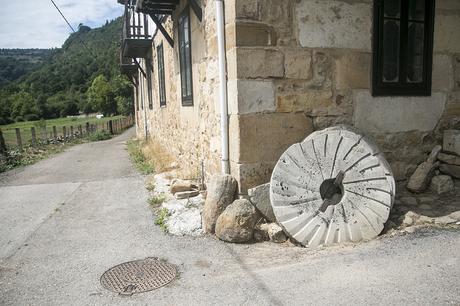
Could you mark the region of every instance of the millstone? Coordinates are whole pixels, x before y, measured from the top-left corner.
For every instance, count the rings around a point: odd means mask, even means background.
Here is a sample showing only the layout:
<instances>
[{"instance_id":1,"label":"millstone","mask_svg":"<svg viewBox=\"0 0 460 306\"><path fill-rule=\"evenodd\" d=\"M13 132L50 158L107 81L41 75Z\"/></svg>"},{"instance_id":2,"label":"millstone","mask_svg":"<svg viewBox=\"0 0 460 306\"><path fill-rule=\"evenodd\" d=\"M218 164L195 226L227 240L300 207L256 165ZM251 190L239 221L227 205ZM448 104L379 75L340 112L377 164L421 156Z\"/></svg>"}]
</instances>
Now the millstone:
<instances>
[{"instance_id":1,"label":"millstone","mask_svg":"<svg viewBox=\"0 0 460 306\"><path fill-rule=\"evenodd\" d=\"M312 133L302 142L291 146L280 158L272 174L270 186L270 200L277 220L292 238L304 246L326 245L351 241L355 242L374 238L382 231L393 204L395 192L395 182L389 165L375 143L352 128L344 126L339 126Z\"/></svg>"}]
</instances>

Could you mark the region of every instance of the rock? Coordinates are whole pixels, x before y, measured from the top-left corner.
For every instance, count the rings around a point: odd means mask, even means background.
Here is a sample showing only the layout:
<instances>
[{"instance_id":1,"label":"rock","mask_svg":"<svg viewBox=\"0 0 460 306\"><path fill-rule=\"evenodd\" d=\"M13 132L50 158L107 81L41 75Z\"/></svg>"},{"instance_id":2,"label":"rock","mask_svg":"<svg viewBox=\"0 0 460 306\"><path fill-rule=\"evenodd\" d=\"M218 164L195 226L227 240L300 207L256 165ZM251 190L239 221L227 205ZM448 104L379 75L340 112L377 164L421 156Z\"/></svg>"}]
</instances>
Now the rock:
<instances>
[{"instance_id":1,"label":"rock","mask_svg":"<svg viewBox=\"0 0 460 306\"><path fill-rule=\"evenodd\" d=\"M402 196L401 201L405 204L413 206L418 204L417 201L417 199L413 197L403 197Z\"/></svg>"},{"instance_id":2,"label":"rock","mask_svg":"<svg viewBox=\"0 0 460 306\"><path fill-rule=\"evenodd\" d=\"M409 211L403 216L402 223L403 226L409 226L413 225L416 221L418 219L419 215L411 211Z\"/></svg>"},{"instance_id":3,"label":"rock","mask_svg":"<svg viewBox=\"0 0 460 306\"><path fill-rule=\"evenodd\" d=\"M193 190L195 191L189 191L179 192L175 193L175 198L179 200L182 199L186 199L198 196L201 193L197 190Z\"/></svg>"},{"instance_id":4,"label":"rock","mask_svg":"<svg viewBox=\"0 0 460 306\"><path fill-rule=\"evenodd\" d=\"M443 150L450 153L453 153L460 156L460 130L446 130L444 131L443 140Z\"/></svg>"},{"instance_id":5,"label":"rock","mask_svg":"<svg viewBox=\"0 0 460 306\"><path fill-rule=\"evenodd\" d=\"M248 242L253 239L254 227L259 216L254 206L248 200L240 199L235 201L227 207L217 220L215 228L216 237L224 241L238 243Z\"/></svg>"},{"instance_id":6,"label":"rock","mask_svg":"<svg viewBox=\"0 0 460 306\"><path fill-rule=\"evenodd\" d=\"M261 213L268 221L272 222L276 222L276 218L274 214L272 206L270 202L270 183L267 183L248 190L249 198L251 202Z\"/></svg>"},{"instance_id":7,"label":"rock","mask_svg":"<svg viewBox=\"0 0 460 306\"><path fill-rule=\"evenodd\" d=\"M173 214L169 217L166 223L167 227L169 233L180 236L185 235L198 236L203 233L202 228L201 213L198 208L192 208L188 209L180 210Z\"/></svg>"},{"instance_id":8,"label":"rock","mask_svg":"<svg viewBox=\"0 0 460 306\"><path fill-rule=\"evenodd\" d=\"M438 158L441 162L446 163L452 165L460 165L460 156L458 156L450 154L443 153L439 153Z\"/></svg>"},{"instance_id":9,"label":"rock","mask_svg":"<svg viewBox=\"0 0 460 306\"><path fill-rule=\"evenodd\" d=\"M454 219L449 216L440 216L442 217L438 217L434 218L434 222L435 224L444 225L453 224L457 222L458 221Z\"/></svg>"},{"instance_id":10,"label":"rock","mask_svg":"<svg viewBox=\"0 0 460 306\"><path fill-rule=\"evenodd\" d=\"M432 207L430 205L426 204L423 204L419 206L420 209L425 210L431 210Z\"/></svg>"},{"instance_id":11,"label":"rock","mask_svg":"<svg viewBox=\"0 0 460 306\"><path fill-rule=\"evenodd\" d=\"M460 179L460 166L444 164L441 164L439 168L442 173L449 175L458 179Z\"/></svg>"},{"instance_id":12,"label":"rock","mask_svg":"<svg viewBox=\"0 0 460 306\"><path fill-rule=\"evenodd\" d=\"M430 189L437 193L437 194L441 194L454 190L454 183L451 177L447 175L434 176L431 182Z\"/></svg>"},{"instance_id":13,"label":"rock","mask_svg":"<svg viewBox=\"0 0 460 306\"><path fill-rule=\"evenodd\" d=\"M457 221L460 221L460 211L455 211L448 215L449 217Z\"/></svg>"},{"instance_id":14,"label":"rock","mask_svg":"<svg viewBox=\"0 0 460 306\"><path fill-rule=\"evenodd\" d=\"M407 185L407 189L412 192L416 193L420 193L426 190L430 182L432 177L434 174L434 170L439 166L439 162L436 162L437 156L442 148L438 144L432 151L427 160L419 165L413 174L410 178Z\"/></svg>"},{"instance_id":15,"label":"rock","mask_svg":"<svg viewBox=\"0 0 460 306\"><path fill-rule=\"evenodd\" d=\"M197 187L198 186L194 185L189 181L182 180L178 179L175 179L171 182L170 191L172 194L176 194L177 192L181 192L190 191Z\"/></svg>"},{"instance_id":16,"label":"rock","mask_svg":"<svg viewBox=\"0 0 460 306\"><path fill-rule=\"evenodd\" d=\"M257 228L259 232L263 233L262 236L268 238L268 240L277 243L282 243L286 241L287 237L283 230L278 224L274 223L267 223L265 224L260 224Z\"/></svg>"},{"instance_id":17,"label":"rock","mask_svg":"<svg viewBox=\"0 0 460 306\"><path fill-rule=\"evenodd\" d=\"M203 220L203 230L207 233L214 233L215 229L216 222L221 213L225 210L227 206L231 204L235 198L237 187L237 182L232 176L228 175L214 175L210 180L208 187L207 194L205 202L203 209L202 222Z\"/></svg>"}]
</instances>

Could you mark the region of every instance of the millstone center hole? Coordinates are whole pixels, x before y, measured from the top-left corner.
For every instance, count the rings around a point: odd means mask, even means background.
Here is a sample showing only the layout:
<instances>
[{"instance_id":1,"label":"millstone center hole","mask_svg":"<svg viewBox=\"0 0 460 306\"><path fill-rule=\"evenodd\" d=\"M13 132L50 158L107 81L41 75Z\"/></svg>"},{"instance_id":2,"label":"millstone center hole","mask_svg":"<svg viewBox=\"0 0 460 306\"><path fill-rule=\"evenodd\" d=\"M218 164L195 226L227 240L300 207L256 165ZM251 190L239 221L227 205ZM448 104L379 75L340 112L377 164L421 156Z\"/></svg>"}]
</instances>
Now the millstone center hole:
<instances>
[{"instance_id":1,"label":"millstone center hole","mask_svg":"<svg viewBox=\"0 0 460 306\"><path fill-rule=\"evenodd\" d=\"M333 178L331 179L327 179L321 184L320 188L320 192L322 199L324 203L322 211L326 210L328 206L330 206L338 204L341 200L343 196L343 184L341 183L337 185L335 180L337 179Z\"/></svg>"}]
</instances>

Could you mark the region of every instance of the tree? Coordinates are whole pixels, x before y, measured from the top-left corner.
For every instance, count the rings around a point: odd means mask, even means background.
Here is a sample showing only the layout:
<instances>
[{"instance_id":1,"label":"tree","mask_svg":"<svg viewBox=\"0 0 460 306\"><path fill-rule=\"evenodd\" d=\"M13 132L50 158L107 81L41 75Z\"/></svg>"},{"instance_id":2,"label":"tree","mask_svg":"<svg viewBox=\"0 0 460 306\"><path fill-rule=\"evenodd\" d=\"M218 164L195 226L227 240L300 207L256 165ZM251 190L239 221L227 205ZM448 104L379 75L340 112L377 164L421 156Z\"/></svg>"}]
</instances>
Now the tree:
<instances>
[{"instance_id":1,"label":"tree","mask_svg":"<svg viewBox=\"0 0 460 306\"><path fill-rule=\"evenodd\" d=\"M102 112L106 117L117 113L117 105L115 99L115 95L109 83L104 75L100 75L94 79L91 86L88 90L87 95L88 103L96 110Z\"/></svg>"},{"instance_id":2,"label":"tree","mask_svg":"<svg viewBox=\"0 0 460 306\"><path fill-rule=\"evenodd\" d=\"M22 91L21 92L14 94L10 97L11 101L12 109L12 117L16 119L21 118L28 120L29 119L38 119L40 116L40 111L38 106L32 95L26 92Z\"/></svg>"}]
</instances>

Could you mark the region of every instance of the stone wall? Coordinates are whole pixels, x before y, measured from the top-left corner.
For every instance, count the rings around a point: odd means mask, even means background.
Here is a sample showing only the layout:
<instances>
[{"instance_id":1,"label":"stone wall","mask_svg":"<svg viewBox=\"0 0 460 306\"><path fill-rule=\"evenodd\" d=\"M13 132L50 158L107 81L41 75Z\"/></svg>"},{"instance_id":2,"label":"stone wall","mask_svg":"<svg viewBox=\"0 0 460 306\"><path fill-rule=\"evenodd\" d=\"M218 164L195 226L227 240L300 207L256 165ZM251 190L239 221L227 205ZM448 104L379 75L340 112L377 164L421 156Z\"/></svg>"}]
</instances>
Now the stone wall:
<instances>
[{"instance_id":1,"label":"stone wall","mask_svg":"<svg viewBox=\"0 0 460 306\"><path fill-rule=\"evenodd\" d=\"M373 1L369 0L235 0L235 47L228 51L228 55L237 65L229 68L229 105L230 111L232 172L240 182L240 192L269 180L274 163L289 145L302 139L312 131L341 123L353 125L375 138L391 163L396 178L401 179L406 177L440 139L441 131L447 128L460 128L460 35L460 2L453 0L438 0L435 21L435 34L433 64L433 84L431 97L383 97L375 98L371 96L372 26Z\"/></svg>"},{"instance_id":2,"label":"stone wall","mask_svg":"<svg viewBox=\"0 0 460 306\"><path fill-rule=\"evenodd\" d=\"M201 174L201 165L203 161L206 179L209 175L221 172L220 158L221 154L220 119L220 113L218 99L218 72L215 9L214 1L201 1L203 16L201 23L190 7L192 59L193 91L193 106L181 106L181 90L180 67L178 44L178 17L186 6L187 1L182 0L180 4L172 17L168 17L164 25L174 41L174 49L169 45L167 41L159 31L155 34L152 50L152 60L143 61L144 69L149 62L153 65L152 84L153 109L148 108L146 79L141 77L144 83L144 91L143 96L145 100L149 137L154 141L168 150L181 167L186 176L198 178ZM163 43L165 70L166 106L160 108L159 95L157 47ZM137 111L138 124L137 128L138 136L143 137L143 109ZM234 5L229 4L226 9L227 23L232 22L232 18ZM227 31L227 36L230 41L235 34Z\"/></svg>"}]
</instances>

